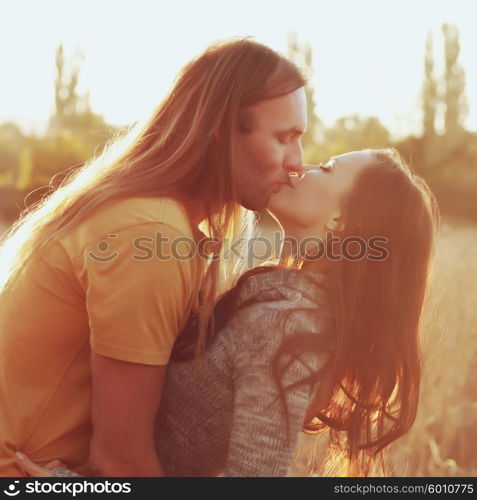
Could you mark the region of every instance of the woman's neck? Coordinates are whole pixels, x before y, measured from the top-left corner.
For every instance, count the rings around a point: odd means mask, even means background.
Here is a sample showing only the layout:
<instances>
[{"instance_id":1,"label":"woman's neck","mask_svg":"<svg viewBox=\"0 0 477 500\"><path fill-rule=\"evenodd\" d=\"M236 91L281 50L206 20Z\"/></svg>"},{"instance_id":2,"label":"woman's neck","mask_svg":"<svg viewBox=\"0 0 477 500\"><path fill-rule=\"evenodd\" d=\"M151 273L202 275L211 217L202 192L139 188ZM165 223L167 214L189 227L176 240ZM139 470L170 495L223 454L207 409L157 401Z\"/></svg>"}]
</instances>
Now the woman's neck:
<instances>
[{"instance_id":1,"label":"woman's neck","mask_svg":"<svg viewBox=\"0 0 477 500\"><path fill-rule=\"evenodd\" d=\"M290 258L303 261L302 269L315 272L320 272L324 273L328 271L331 263L328 259L326 255L318 255L319 248L314 249L309 245L303 246L302 242L306 240L310 243L309 236L305 236L294 232L284 232L284 238L279 257L279 265L285 265ZM309 256L305 255L305 251L310 252ZM314 254L316 257L312 258Z\"/></svg>"}]
</instances>

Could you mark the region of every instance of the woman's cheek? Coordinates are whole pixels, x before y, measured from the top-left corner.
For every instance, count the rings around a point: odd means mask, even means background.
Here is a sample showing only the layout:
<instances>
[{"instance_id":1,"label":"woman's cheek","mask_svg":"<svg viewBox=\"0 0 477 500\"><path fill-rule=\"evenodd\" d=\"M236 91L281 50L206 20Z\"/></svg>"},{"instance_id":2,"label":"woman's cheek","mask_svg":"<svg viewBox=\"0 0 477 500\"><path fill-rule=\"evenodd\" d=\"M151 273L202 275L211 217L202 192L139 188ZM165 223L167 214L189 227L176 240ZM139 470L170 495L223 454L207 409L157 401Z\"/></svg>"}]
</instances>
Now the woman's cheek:
<instances>
[{"instance_id":1,"label":"woman's cheek","mask_svg":"<svg viewBox=\"0 0 477 500\"><path fill-rule=\"evenodd\" d=\"M333 205L333 199L334 199L329 190L328 190L322 186L319 187L315 185L312 193L308 192L306 196L301 196L301 203L305 212L307 213L310 219L321 219L330 210Z\"/></svg>"}]
</instances>

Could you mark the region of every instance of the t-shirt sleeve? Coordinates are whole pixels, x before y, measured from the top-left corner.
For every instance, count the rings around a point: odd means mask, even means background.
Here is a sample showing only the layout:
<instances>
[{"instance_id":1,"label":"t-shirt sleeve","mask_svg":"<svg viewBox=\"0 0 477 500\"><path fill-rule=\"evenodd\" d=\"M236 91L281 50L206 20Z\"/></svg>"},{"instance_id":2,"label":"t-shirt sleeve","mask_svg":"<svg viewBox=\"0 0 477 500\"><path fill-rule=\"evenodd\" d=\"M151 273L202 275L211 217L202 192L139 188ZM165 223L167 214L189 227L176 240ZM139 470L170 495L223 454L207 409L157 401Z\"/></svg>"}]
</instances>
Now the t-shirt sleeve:
<instances>
[{"instance_id":1,"label":"t-shirt sleeve","mask_svg":"<svg viewBox=\"0 0 477 500\"><path fill-rule=\"evenodd\" d=\"M85 289L85 299L89 323L91 348L98 354L124 361L150 365L164 365L168 363L173 345L197 292L194 288L194 261L190 254L192 240L171 226L160 223L145 223L124 229L86 247L81 257L81 274Z\"/></svg>"},{"instance_id":2,"label":"t-shirt sleeve","mask_svg":"<svg viewBox=\"0 0 477 500\"><path fill-rule=\"evenodd\" d=\"M296 383L310 376L310 370L317 372L323 366L325 357L315 354L304 354L294 361L286 368L282 381L286 391L286 397L288 421L288 433L286 424L285 411L272 370L272 361L281 343L289 336L310 326L309 319L300 313L294 314L283 323L283 311L258 304L246 309L237 319L242 321L228 325L233 330L234 348L234 409L228 453L223 475L227 477L233 476L246 477L282 477L287 475L292 464L299 433L302 429L312 393L317 388L307 383L302 385Z\"/></svg>"}]
</instances>

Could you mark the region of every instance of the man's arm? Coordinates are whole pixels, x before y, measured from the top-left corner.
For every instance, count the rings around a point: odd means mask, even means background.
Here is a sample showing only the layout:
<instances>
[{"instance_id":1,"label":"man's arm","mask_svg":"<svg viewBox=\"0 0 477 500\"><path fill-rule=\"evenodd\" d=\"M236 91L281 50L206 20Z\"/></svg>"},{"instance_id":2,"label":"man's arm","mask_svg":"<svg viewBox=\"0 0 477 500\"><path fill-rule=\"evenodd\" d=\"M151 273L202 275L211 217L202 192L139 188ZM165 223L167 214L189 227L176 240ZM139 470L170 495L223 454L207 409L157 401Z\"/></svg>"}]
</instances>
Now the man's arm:
<instances>
[{"instance_id":1,"label":"man's arm","mask_svg":"<svg viewBox=\"0 0 477 500\"><path fill-rule=\"evenodd\" d=\"M90 465L96 476L163 476L163 471L154 447L153 427L161 396L166 366L151 366L121 361L103 356L91 351L92 393L92 418L93 432L90 447Z\"/></svg>"}]
</instances>

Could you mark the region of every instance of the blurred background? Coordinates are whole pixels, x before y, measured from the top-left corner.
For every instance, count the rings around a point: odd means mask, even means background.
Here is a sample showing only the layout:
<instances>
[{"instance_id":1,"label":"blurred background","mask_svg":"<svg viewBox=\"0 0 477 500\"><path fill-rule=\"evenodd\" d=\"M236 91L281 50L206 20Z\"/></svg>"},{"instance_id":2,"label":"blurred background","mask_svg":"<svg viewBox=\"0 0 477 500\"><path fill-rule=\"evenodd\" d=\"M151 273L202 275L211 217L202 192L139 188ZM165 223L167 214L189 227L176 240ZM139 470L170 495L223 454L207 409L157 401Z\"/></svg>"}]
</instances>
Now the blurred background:
<instances>
[{"instance_id":1,"label":"blurred background","mask_svg":"<svg viewBox=\"0 0 477 500\"><path fill-rule=\"evenodd\" d=\"M25 208L56 186L65 170L78 167L100 151L108 139L123 128L151 113L168 90L181 67L213 41L234 36L251 36L294 59L308 75L308 129L303 141L306 162L326 161L329 156L365 147L394 146L428 183L439 201L443 218L437 258L436 273L427 305L423 340L424 376L419 412L412 431L392 445L388 453L388 474L398 476L477 476L477 466L477 192L477 32L475 28L477 4L470 0L305 1L245 0L239 2L191 1L132 1L0 0L2 19L0 45L2 77L0 83L0 237ZM305 475L311 448L323 449L322 438L302 436L294 474ZM259 222L265 235L277 228L264 211Z\"/></svg>"}]
</instances>

